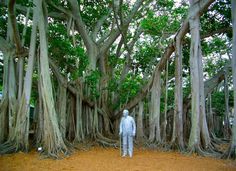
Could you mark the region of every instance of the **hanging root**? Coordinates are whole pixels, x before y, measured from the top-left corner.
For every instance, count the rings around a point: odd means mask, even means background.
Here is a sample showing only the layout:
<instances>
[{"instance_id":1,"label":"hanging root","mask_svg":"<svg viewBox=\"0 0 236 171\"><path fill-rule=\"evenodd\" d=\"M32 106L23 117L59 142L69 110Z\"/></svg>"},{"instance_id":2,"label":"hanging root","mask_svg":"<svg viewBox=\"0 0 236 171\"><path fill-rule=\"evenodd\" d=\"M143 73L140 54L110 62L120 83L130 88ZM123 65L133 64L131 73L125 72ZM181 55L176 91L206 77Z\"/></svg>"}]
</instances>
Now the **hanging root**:
<instances>
[{"instance_id":1,"label":"hanging root","mask_svg":"<svg viewBox=\"0 0 236 171\"><path fill-rule=\"evenodd\" d=\"M64 142L63 138L62 138L58 136L54 133L50 133L52 134L47 134L47 136L44 136L42 143L42 150L40 152L42 158L62 159L72 154L71 153L71 149L66 146L66 144L69 144L69 146L71 146L70 143L68 141Z\"/></svg>"},{"instance_id":2,"label":"hanging root","mask_svg":"<svg viewBox=\"0 0 236 171\"><path fill-rule=\"evenodd\" d=\"M220 144L224 144L229 143L229 140L216 137L217 136L213 133L211 133L212 140L214 143L219 145Z\"/></svg>"},{"instance_id":3,"label":"hanging root","mask_svg":"<svg viewBox=\"0 0 236 171\"><path fill-rule=\"evenodd\" d=\"M211 144L209 144L205 150L207 152L207 156L209 156L219 158L221 155L221 153L212 142Z\"/></svg>"},{"instance_id":4,"label":"hanging root","mask_svg":"<svg viewBox=\"0 0 236 171\"><path fill-rule=\"evenodd\" d=\"M208 157L216 157L220 155L210 147L206 150L204 150L198 145L193 146L192 148L188 148L186 153L184 154L189 154L189 155L194 153L201 156Z\"/></svg>"},{"instance_id":5,"label":"hanging root","mask_svg":"<svg viewBox=\"0 0 236 171\"><path fill-rule=\"evenodd\" d=\"M101 145L104 147L111 147L118 148L119 147L119 143L110 143L100 139L95 140Z\"/></svg>"},{"instance_id":6,"label":"hanging root","mask_svg":"<svg viewBox=\"0 0 236 171\"><path fill-rule=\"evenodd\" d=\"M184 153L190 155L194 153L200 155L205 156L205 154L203 150L201 149L199 145L195 145L192 147L187 149L186 153Z\"/></svg>"},{"instance_id":7,"label":"hanging root","mask_svg":"<svg viewBox=\"0 0 236 171\"><path fill-rule=\"evenodd\" d=\"M44 159L45 158L59 159L62 159L70 155L71 154L69 150L68 149L60 148L49 148L51 149L43 150L39 153L43 156L40 157Z\"/></svg>"},{"instance_id":8,"label":"hanging root","mask_svg":"<svg viewBox=\"0 0 236 171\"><path fill-rule=\"evenodd\" d=\"M176 150L180 152L185 152L185 147L181 147L178 143L176 139L175 141L171 141L170 144L166 144L166 147L164 147L168 150L174 150L175 151Z\"/></svg>"},{"instance_id":9,"label":"hanging root","mask_svg":"<svg viewBox=\"0 0 236 171\"><path fill-rule=\"evenodd\" d=\"M17 152L18 150L16 143L10 142L12 141L8 141L0 145L0 153L1 155L5 154L9 154Z\"/></svg>"},{"instance_id":10,"label":"hanging root","mask_svg":"<svg viewBox=\"0 0 236 171\"><path fill-rule=\"evenodd\" d=\"M221 157L221 158L226 159L236 159L236 146L231 144L229 147Z\"/></svg>"},{"instance_id":11,"label":"hanging root","mask_svg":"<svg viewBox=\"0 0 236 171\"><path fill-rule=\"evenodd\" d=\"M150 140L150 139L145 143L145 147L151 149L159 149L161 145L161 142L159 142L155 140Z\"/></svg>"},{"instance_id":12,"label":"hanging root","mask_svg":"<svg viewBox=\"0 0 236 171\"><path fill-rule=\"evenodd\" d=\"M113 147L118 148L119 146L119 141L110 139L106 137L104 137L101 133L97 132L95 137L96 141L104 147L108 147L106 146L111 147Z\"/></svg>"}]
</instances>

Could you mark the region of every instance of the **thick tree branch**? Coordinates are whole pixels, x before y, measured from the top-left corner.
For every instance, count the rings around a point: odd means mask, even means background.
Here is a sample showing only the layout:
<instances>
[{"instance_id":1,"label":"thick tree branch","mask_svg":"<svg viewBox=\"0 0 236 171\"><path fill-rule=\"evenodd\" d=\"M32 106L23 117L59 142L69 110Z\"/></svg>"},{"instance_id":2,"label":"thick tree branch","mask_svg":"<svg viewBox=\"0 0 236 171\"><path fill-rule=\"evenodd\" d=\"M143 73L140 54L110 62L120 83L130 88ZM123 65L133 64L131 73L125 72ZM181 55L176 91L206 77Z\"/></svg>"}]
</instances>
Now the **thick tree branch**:
<instances>
[{"instance_id":1,"label":"thick tree branch","mask_svg":"<svg viewBox=\"0 0 236 171\"><path fill-rule=\"evenodd\" d=\"M70 12L63 7L59 5L56 5L52 0L48 0L48 4L49 4L54 8L61 12L62 13L67 14L65 15L69 16L72 14Z\"/></svg>"},{"instance_id":2,"label":"thick tree branch","mask_svg":"<svg viewBox=\"0 0 236 171\"><path fill-rule=\"evenodd\" d=\"M17 26L16 17L14 12L15 0L10 0L8 4L8 9L10 21L10 23L12 27L13 32L13 36L14 42L16 46L17 53L20 53L22 49L19 32Z\"/></svg>"},{"instance_id":3,"label":"thick tree branch","mask_svg":"<svg viewBox=\"0 0 236 171\"><path fill-rule=\"evenodd\" d=\"M225 28L221 28L217 30L209 32L201 36L201 39L204 39L211 36L218 34L227 33L232 32L232 27L223 27Z\"/></svg>"},{"instance_id":4,"label":"thick tree branch","mask_svg":"<svg viewBox=\"0 0 236 171\"><path fill-rule=\"evenodd\" d=\"M232 67L231 65L232 61L230 60L216 75L206 81L205 80L204 87L204 92L205 96L209 93L211 93L216 86L219 85L220 82L224 80L225 76L225 73Z\"/></svg>"},{"instance_id":5,"label":"thick tree branch","mask_svg":"<svg viewBox=\"0 0 236 171\"><path fill-rule=\"evenodd\" d=\"M79 5L77 0L68 0L69 4L70 3L72 11L72 14L75 21L75 23L77 27L77 29L81 36L84 42L86 47L88 50L92 48L93 48L94 43L89 35L88 30L87 32L86 27L83 21L82 20L82 16L81 18L80 12Z\"/></svg>"}]
</instances>

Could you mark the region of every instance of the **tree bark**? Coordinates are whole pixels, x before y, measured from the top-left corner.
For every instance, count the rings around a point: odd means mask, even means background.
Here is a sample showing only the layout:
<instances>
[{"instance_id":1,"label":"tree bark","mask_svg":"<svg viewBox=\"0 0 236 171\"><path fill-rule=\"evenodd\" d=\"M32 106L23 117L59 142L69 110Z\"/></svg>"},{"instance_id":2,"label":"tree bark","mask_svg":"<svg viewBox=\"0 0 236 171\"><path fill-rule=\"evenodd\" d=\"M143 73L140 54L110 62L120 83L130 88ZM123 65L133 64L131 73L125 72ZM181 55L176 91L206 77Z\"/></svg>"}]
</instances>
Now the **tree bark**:
<instances>
[{"instance_id":1,"label":"tree bark","mask_svg":"<svg viewBox=\"0 0 236 171\"><path fill-rule=\"evenodd\" d=\"M77 93L76 96L76 131L75 140L76 142L80 142L84 140L83 124L82 123L82 98L80 97L80 93Z\"/></svg>"},{"instance_id":2,"label":"tree bark","mask_svg":"<svg viewBox=\"0 0 236 171\"><path fill-rule=\"evenodd\" d=\"M208 149L212 147L211 143L210 134L209 136L209 131L206 118L206 112L205 103L206 101L204 89L203 72L202 54L200 42L200 39L199 42L199 73L200 93L200 118L201 136L203 144L203 147L206 149Z\"/></svg>"},{"instance_id":3,"label":"tree bark","mask_svg":"<svg viewBox=\"0 0 236 171\"><path fill-rule=\"evenodd\" d=\"M71 141L75 138L76 130L75 121L75 117L76 101L75 97L70 93L68 93L67 110L66 125L67 135L68 133L67 138L70 142Z\"/></svg>"},{"instance_id":4,"label":"tree bark","mask_svg":"<svg viewBox=\"0 0 236 171\"><path fill-rule=\"evenodd\" d=\"M9 57L9 68L8 73L9 71L8 77L9 75L8 82L8 92L9 106L8 110L9 128L9 137L12 137L14 135L16 120L16 109L17 105L16 96L17 91L16 86L16 80L15 69L15 65L13 57L13 55L12 53Z\"/></svg>"},{"instance_id":5,"label":"tree bark","mask_svg":"<svg viewBox=\"0 0 236 171\"><path fill-rule=\"evenodd\" d=\"M36 138L36 145L37 147L41 147L43 145L41 144L43 137L44 122L43 107L42 101L41 84L41 77L39 77L38 82L38 106L37 121ZM39 74L40 72L40 68L39 59L39 55L37 59L38 73Z\"/></svg>"},{"instance_id":6,"label":"tree bark","mask_svg":"<svg viewBox=\"0 0 236 171\"><path fill-rule=\"evenodd\" d=\"M200 23L199 14L198 14L194 16L191 15L191 19L190 17L189 22L191 37L190 58L190 62L191 82L191 91L192 97L191 108L191 124L192 124L190 136L189 141L188 148L193 151L197 151L200 146L200 90L201 92L200 87L199 66L199 59L198 59L200 55L200 34L199 30L200 26L199 25ZM191 12L193 7L193 4L197 1L191 0L190 1L190 7L189 11Z\"/></svg>"},{"instance_id":7,"label":"tree bark","mask_svg":"<svg viewBox=\"0 0 236 171\"><path fill-rule=\"evenodd\" d=\"M176 127L174 128L173 129L172 142L176 141L177 139L177 144L179 149L182 150L184 149L183 134L183 99L182 80L182 69L183 71L182 64L182 41L179 36L176 39L176 48L175 53L176 51L175 66L175 104L174 121L173 127ZM173 132L176 131L176 133Z\"/></svg>"},{"instance_id":8,"label":"tree bark","mask_svg":"<svg viewBox=\"0 0 236 171\"><path fill-rule=\"evenodd\" d=\"M207 116L208 120L209 121L207 121L210 134L213 134L214 136L214 121L212 109L212 105L211 94L210 92L208 95L208 102L207 100L208 104L208 118Z\"/></svg>"},{"instance_id":9,"label":"tree bark","mask_svg":"<svg viewBox=\"0 0 236 171\"><path fill-rule=\"evenodd\" d=\"M228 73L226 69L224 81L224 86L225 102L225 111L224 115L225 113L224 118L224 137L228 139L230 138L230 132L229 117L229 96L228 81Z\"/></svg>"},{"instance_id":10,"label":"tree bark","mask_svg":"<svg viewBox=\"0 0 236 171\"><path fill-rule=\"evenodd\" d=\"M23 86L24 70L24 59L23 57L19 57L18 60L18 64L17 62L18 66L18 93L17 98L20 104L21 95L22 97ZM28 20L29 16L30 8L27 9L26 19L24 25L23 33L22 38L21 45L23 48L25 43L25 39L26 31L28 26L27 23L28 25Z\"/></svg>"},{"instance_id":11,"label":"tree bark","mask_svg":"<svg viewBox=\"0 0 236 171\"><path fill-rule=\"evenodd\" d=\"M149 141L152 142L156 141L155 142L159 143L161 142L160 129L160 106L161 88L161 73L160 71L155 74L157 75L154 75L154 80L153 85L151 91L151 97L150 114L149 120L150 122L150 128Z\"/></svg>"},{"instance_id":12,"label":"tree bark","mask_svg":"<svg viewBox=\"0 0 236 171\"><path fill-rule=\"evenodd\" d=\"M7 125L8 121L6 120L8 111L8 103L9 99L8 94L8 84L9 74L8 70L9 66L9 53L6 53L5 51L4 55L3 75L3 94L1 102L0 113L0 144L4 142L7 137L6 137L7 135L6 134L8 126Z\"/></svg>"},{"instance_id":13,"label":"tree bark","mask_svg":"<svg viewBox=\"0 0 236 171\"><path fill-rule=\"evenodd\" d=\"M30 99L31 95L32 83L33 70L35 54L36 42L37 31L38 19L38 11L36 7L34 7L33 22L30 44L29 55L26 74L25 77L23 90L22 95L19 106L19 109L17 114L17 118L15 136L16 141L17 145L17 149L20 150L28 151L29 144L28 140L29 130L29 117Z\"/></svg>"},{"instance_id":14,"label":"tree bark","mask_svg":"<svg viewBox=\"0 0 236 171\"><path fill-rule=\"evenodd\" d=\"M58 106L58 112L59 128L62 135L62 138L65 139L66 137L66 118L67 112L66 114L67 102L67 88L66 88L59 83L59 89Z\"/></svg>"},{"instance_id":15,"label":"tree bark","mask_svg":"<svg viewBox=\"0 0 236 171\"><path fill-rule=\"evenodd\" d=\"M233 81L234 99L234 118L232 132L232 136L231 143L228 149L225 154L225 157L230 158L228 157L236 158L236 118L236 98L236 16L236 0L231 0L232 7L231 8L231 12L233 27L233 38L232 45L233 43L232 54L232 65Z\"/></svg>"},{"instance_id":16,"label":"tree bark","mask_svg":"<svg viewBox=\"0 0 236 171\"><path fill-rule=\"evenodd\" d=\"M166 132L167 122L167 118L168 102L168 82L169 66L169 61L167 61L165 75L165 107L164 111L163 124L163 134L162 141L165 142L166 142L167 138Z\"/></svg>"},{"instance_id":17,"label":"tree bark","mask_svg":"<svg viewBox=\"0 0 236 171\"><path fill-rule=\"evenodd\" d=\"M60 153L67 154L68 150L64 142L60 131L59 128L56 111L55 110L55 106L53 96L52 87L49 70L48 53L47 39L46 32L47 27L46 26L45 15L45 11L43 11L43 1L41 0L37 0L37 2L34 2L39 12L39 21L38 19L39 24L40 50L40 68L41 86L40 84L42 96L44 124L42 144L44 154L49 155L47 156L58 158L60 154Z\"/></svg>"},{"instance_id":18,"label":"tree bark","mask_svg":"<svg viewBox=\"0 0 236 171\"><path fill-rule=\"evenodd\" d=\"M203 71L202 56L200 40L200 15L198 14L189 19L191 37L190 64L191 72L192 94L192 117L191 121L192 125L190 137L189 142L189 149L191 149L199 153L201 152L199 148L201 144L200 139L201 139L203 144L202 144L205 149L207 149L211 148L211 141L206 120L205 105L204 83L203 80ZM190 11L192 11L193 7L196 2L195 0L190 0ZM199 137L199 133L200 131L201 138Z\"/></svg>"},{"instance_id":19,"label":"tree bark","mask_svg":"<svg viewBox=\"0 0 236 171\"><path fill-rule=\"evenodd\" d=\"M143 111L144 103L142 100L140 103L139 101L139 108L137 120L137 140L140 142L142 142L145 136L144 137L143 124L143 115L144 109Z\"/></svg>"}]
</instances>

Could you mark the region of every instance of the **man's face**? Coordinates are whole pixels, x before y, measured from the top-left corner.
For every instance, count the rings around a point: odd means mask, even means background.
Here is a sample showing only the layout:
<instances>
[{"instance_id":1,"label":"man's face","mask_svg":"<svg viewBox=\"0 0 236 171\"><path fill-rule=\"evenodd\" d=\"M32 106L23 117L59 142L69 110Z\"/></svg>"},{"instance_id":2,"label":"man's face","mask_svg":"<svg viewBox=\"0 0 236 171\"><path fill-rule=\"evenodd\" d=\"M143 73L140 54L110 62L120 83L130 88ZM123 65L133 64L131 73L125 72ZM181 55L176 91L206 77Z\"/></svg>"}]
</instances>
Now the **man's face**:
<instances>
[{"instance_id":1,"label":"man's face","mask_svg":"<svg viewBox=\"0 0 236 171\"><path fill-rule=\"evenodd\" d=\"M128 116L128 111L124 110L126 111L123 111L123 116L126 117Z\"/></svg>"}]
</instances>

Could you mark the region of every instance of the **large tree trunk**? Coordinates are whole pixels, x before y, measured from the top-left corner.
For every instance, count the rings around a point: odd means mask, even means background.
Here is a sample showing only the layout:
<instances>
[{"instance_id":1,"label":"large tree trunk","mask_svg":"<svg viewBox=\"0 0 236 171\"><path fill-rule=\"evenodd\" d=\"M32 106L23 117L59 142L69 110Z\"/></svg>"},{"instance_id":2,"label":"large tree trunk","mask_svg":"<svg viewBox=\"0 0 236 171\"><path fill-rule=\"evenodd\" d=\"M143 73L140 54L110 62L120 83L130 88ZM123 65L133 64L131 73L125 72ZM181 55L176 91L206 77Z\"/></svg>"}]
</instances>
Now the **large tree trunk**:
<instances>
[{"instance_id":1,"label":"large tree trunk","mask_svg":"<svg viewBox=\"0 0 236 171\"><path fill-rule=\"evenodd\" d=\"M8 126L7 125L8 121L5 119L9 118L7 117L8 109L8 84L9 74L8 70L9 66L9 54L7 53L8 54L4 54L4 58L3 72L3 94L0 107L0 144L4 142L7 137L6 137L7 135L6 134Z\"/></svg>"},{"instance_id":2,"label":"large tree trunk","mask_svg":"<svg viewBox=\"0 0 236 171\"><path fill-rule=\"evenodd\" d=\"M144 106L144 102L142 101L140 102L139 103L139 108L137 120L137 139L139 142L143 142L141 141L143 140L145 136L144 137L143 126L143 115L144 109L143 111Z\"/></svg>"},{"instance_id":3,"label":"large tree trunk","mask_svg":"<svg viewBox=\"0 0 236 171\"><path fill-rule=\"evenodd\" d=\"M82 123L82 102L81 93L77 93L76 96L76 132L75 141L80 142L84 140L83 124Z\"/></svg>"},{"instance_id":4,"label":"large tree trunk","mask_svg":"<svg viewBox=\"0 0 236 171\"><path fill-rule=\"evenodd\" d=\"M16 109L17 105L16 96L16 82L15 69L15 65L13 57L13 55L10 55L9 58L9 68L8 72L9 72L8 87L9 105L8 111L9 127L9 137L13 137L14 135L16 120Z\"/></svg>"},{"instance_id":5,"label":"large tree trunk","mask_svg":"<svg viewBox=\"0 0 236 171\"><path fill-rule=\"evenodd\" d=\"M58 104L57 102L58 108L58 112L59 128L61 132L62 136L63 139L67 138L66 137L66 118L67 112L66 114L67 100L67 88L62 85L59 82L59 91Z\"/></svg>"},{"instance_id":6,"label":"large tree trunk","mask_svg":"<svg viewBox=\"0 0 236 171\"><path fill-rule=\"evenodd\" d=\"M44 124L42 144L43 149L44 153L45 154L51 157L55 157L57 158L60 153L66 154L68 151L66 145L65 145L60 131L59 128L56 111L55 110L55 106L53 96L51 79L50 78L49 68L48 57L48 48L47 44L46 27L45 15L45 11L46 6L44 6L44 10L43 9L43 5L45 5L42 0L37 0L37 2L35 2L36 7L39 11L39 26L40 48L40 69L41 85L40 85L42 96L43 110Z\"/></svg>"},{"instance_id":7,"label":"large tree trunk","mask_svg":"<svg viewBox=\"0 0 236 171\"><path fill-rule=\"evenodd\" d=\"M19 108L17 116L16 135L15 134L16 138L17 148L21 149L28 150L28 145L29 125L29 114L30 102L32 83L33 70L35 54L36 42L37 31L38 19L38 10L34 7L33 21L33 25L31 34L30 47L28 61L23 90L19 106Z\"/></svg>"},{"instance_id":8,"label":"large tree trunk","mask_svg":"<svg viewBox=\"0 0 236 171\"><path fill-rule=\"evenodd\" d=\"M214 135L214 121L212 107L211 93L209 93L208 96L207 105L208 103L208 111L207 116L208 114L207 118L207 121L210 134L210 135Z\"/></svg>"},{"instance_id":9,"label":"large tree trunk","mask_svg":"<svg viewBox=\"0 0 236 171\"><path fill-rule=\"evenodd\" d=\"M88 55L89 63L89 69L92 71L96 70L97 66L97 60L98 50L96 46L95 45L91 45L92 47L88 49L88 53L87 51Z\"/></svg>"},{"instance_id":10,"label":"large tree trunk","mask_svg":"<svg viewBox=\"0 0 236 171\"><path fill-rule=\"evenodd\" d=\"M150 112L149 123L150 128L149 141L151 142L155 142L159 143L161 142L160 129L160 106L161 88L161 73L158 69L158 71L154 77L153 85L151 91L151 97Z\"/></svg>"},{"instance_id":11,"label":"large tree trunk","mask_svg":"<svg viewBox=\"0 0 236 171\"><path fill-rule=\"evenodd\" d=\"M211 141L209 133L209 131L206 118L206 114L205 103L206 101L204 88L203 73L202 53L201 49L200 38L199 36L199 59L198 57L199 63L198 61L199 69L199 79L200 93L200 118L201 136L203 144L203 147L206 149L212 148ZM199 33L200 35L200 30ZM199 24L200 26L200 23Z\"/></svg>"},{"instance_id":12,"label":"large tree trunk","mask_svg":"<svg viewBox=\"0 0 236 171\"><path fill-rule=\"evenodd\" d=\"M20 104L20 102L21 98L23 89L23 85L24 71L24 58L22 57L21 56L18 60L18 94L17 98ZM24 25L23 33L22 37L21 46L24 47L25 42L25 38L28 25L28 20L29 16L30 8L28 8L27 11L26 17Z\"/></svg>"},{"instance_id":13,"label":"large tree trunk","mask_svg":"<svg viewBox=\"0 0 236 171\"><path fill-rule=\"evenodd\" d=\"M201 153L200 147L200 143L199 130L200 128L200 134L202 139L203 145L204 148L207 149L211 148L211 141L206 120L205 105L204 83L203 80L203 71L202 56L200 40L200 16L201 15L197 14L194 16L189 19L191 37L190 64L191 72L192 94L192 127L189 142L189 148L194 151ZM190 0L190 13L192 10L192 8L197 1L195 0Z\"/></svg>"},{"instance_id":14,"label":"large tree trunk","mask_svg":"<svg viewBox=\"0 0 236 171\"><path fill-rule=\"evenodd\" d=\"M200 86L199 65L199 57L201 53L200 50L200 34L199 30L200 26L199 25L200 23L199 14L195 14L197 15L191 17L189 20L190 29L191 37L190 58L190 62L191 82L191 91L192 97L191 108L191 123L192 125L191 130L188 147L190 151L198 152L200 145L200 90ZM190 0L190 7L189 11L191 12L192 7L193 5L196 1L194 0Z\"/></svg>"},{"instance_id":15,"label":"large tree trunk","mask_svg":"<svg viewBox=\"0 0 236 171\"><path fill-rule=\"evenodd\" d=\"M182 80L182 42L178 35L178 37L176 39L176 48L175 53L176 51L175 66L175 105L174 118L173 123L174 121L173 127L172 142L173 144L176 140L177 141L177 145L180 150L183 150L184 148L183 135L183 99Z\"/></svg>"},{"instance_id":16,"label":"large tree trunk","mask_svg":"<svg viewBox=\"0 0 236 171\"><path fill-rule=\"evenodd\" d=\"M225 74L224 85L225 101L225 111L224 115L225 113L224 118L224 137L228 139L230 138L230 132L229 117L229 97L228 82L228 73L226 70Z\"/></svg>"},{"instance_id":17,"label":"large tree trunk","mask_svg":"<svg viewBox=\"0 0 236 171\"><path fill-rule=\"evenodd\" d=\"M167 139L166 131L167 123L167 118L168 102L168 76L169 72L168 74L169 70L168 68L169 66L169 61L167 61L165 75L166 75L165 80L165 107L164 111L163 124L163 134L162 141L165 143Z\"/></svg>"},{"instance_id":18,"label":"large tree trunk","mask_svg":"<svg viewBox=\"0 0 236 171\"><path fill-rule=\"evenodd\" d=\"M66 111L67 115L66 119L67 123L66 121L67 138L70 142L71 141L75 138L75 131L76 133L75 124L75 115L76 101L74 96L70 93L68 95L67 107L68 105L67 109L67 113Z\"/></svg>"},{"instance_id":19,"label":"large tree trunk","mask_svg":"<svg viewBox=\"0 0 236 171\"><path fill-rule=\"evenodd\" d=\"M20 150L25 151L27 151L29 146L28 140L29 130L29 114L30 100L32 80L33 67L35 51L36 41L36 32L38 16L38 12L36 8L34 7L33 23L30 46L28 63L27 68L25 79L22 96L20 102L18 111L17 115L16 124L14 132L14 134L10 135L8 141L3 145L3 149L1 149L2 154L3 153L7 153Z\"/></svg>"},{"instance_id":20,"label":"large tree trunk","mask_svg":"<svg viewBox=\"0 0 236 171\"><path fill-rule=\"evenodd\" d=\"M36 140L36 146L41 147L41 143L43 138L44 120L43 109L42 99L41 86L41 77L39 77L38 82L38 103L35 110L37 109L38 110L37 113L37 126L35 138ZM39 59L39 55L37 59L38 73L39 74L40 72L40 68Z\"/></svg>"},{"instance_id":21,"label":"large tree trunk","mask_svg":"<svg viewBox=\"0 0 236 171\"><path fill-rule=\"evenodd\" d=\"M98 106L101 110L102 108L102 115L104 126L105 135L111 135L110 126L109 113L109 109L112 107L109 107L109 97L108 84L110 78L111 80L111 68L109 67L108 60L108 54L106 53L107 54L102 54L99 61L100 67L99 66L101 74L102 72L102 77L100 78L99 87L100 93L101 91L98 102Z\"/></svg>"},{"instance_id":22,"label":"large tree trunk","mask_svg":"<svg viewBox=\"0 0 236 171\"><path fill-rule=\"evenodd\" d=\"M233 39L232 60L232 64L233 80L234 98L234 118L232 132L232 136L231 143L226 153L225 152L225 157L230 158L228 157L236 158L236 109L235 111L236 107L236 0L231 0L232 6L231 8L232 12L231 17L232 15L233 31Z\"/></svg>"}]
</instances>

